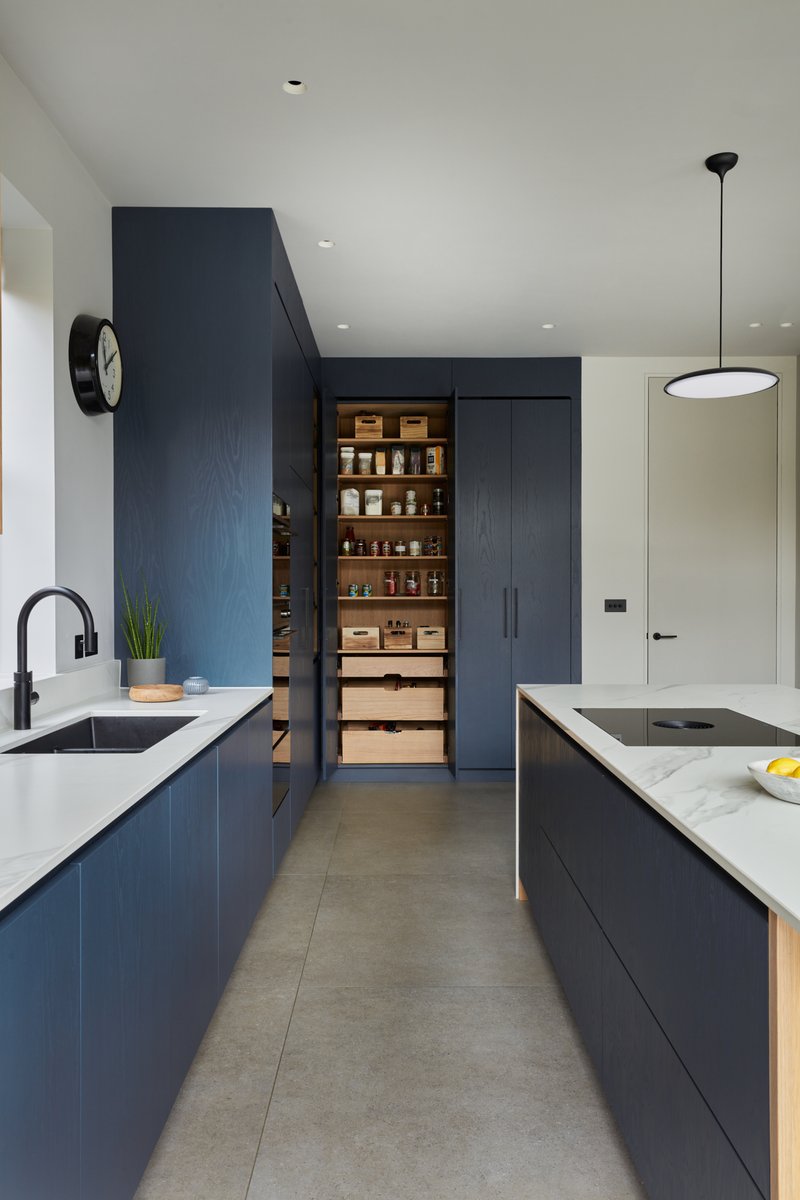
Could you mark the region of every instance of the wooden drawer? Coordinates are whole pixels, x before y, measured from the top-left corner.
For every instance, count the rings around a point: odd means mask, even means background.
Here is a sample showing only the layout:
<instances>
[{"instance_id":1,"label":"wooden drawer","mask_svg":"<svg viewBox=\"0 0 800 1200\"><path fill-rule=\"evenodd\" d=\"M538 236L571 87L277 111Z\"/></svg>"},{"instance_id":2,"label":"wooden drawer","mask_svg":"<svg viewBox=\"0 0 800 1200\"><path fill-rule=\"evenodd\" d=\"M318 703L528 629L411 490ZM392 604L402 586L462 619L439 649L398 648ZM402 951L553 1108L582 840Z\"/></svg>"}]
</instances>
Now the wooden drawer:
<instances>
[{"instance_id":1,"label":"wooden drawer","mask_svg":"<svg viewBox=\"0 0 800 1200\"><path fill-rule=\"evenodd\" d=\"M273 720L289 721L289 688L285 685L281 685L276 683L274 687L273 696Z\"/></svg>"},{"instance_id":2,"label":"wooden drawer","mask_svg":"<svg viewBox=\"0 0 800 1200\"><path fill-rule=\"evenodd\" d=\"M342 719L440 721L444 720L444 688L432 680L423 680L415 685L404 685L397 689L395 681L373 682L355 682L342 685Z\"/></svg>"},{"instance_id":3,"label":"wooden drawer","mask_svg":"<svg viewBox=\"0 0 800 1200\"><path fill-rule=\"evenodd\" d=\"M442 763L444 759L444 729L421 729L399 726L396 733L370 730L364 724L342 728L342 763Z\"/></svg>"},{"instance_id":4,"label":"wooden drawer","mask_svg":"<svg viewBox=\"0 0 800 1200\"><path fill-rule=\"evenodd\" d=\"M342 656L341 676L345 678L367 678L380 679L387 675L397 675L407 678L440 678L444 676L444 660L443 656L421 657L399 655L395 656L374 655L365 657L349 656Z\"/></svg>"},{"instance_id":5,"label":"wooden drawer","mask_svg":"<svg viewBox=\"0 0 800 1200\"><path fill-rule=\"evenodd\" d=\"M273 678L288 678L290 669L290 660L289 655L273 655Z\"/></svg>"}]
</instances>

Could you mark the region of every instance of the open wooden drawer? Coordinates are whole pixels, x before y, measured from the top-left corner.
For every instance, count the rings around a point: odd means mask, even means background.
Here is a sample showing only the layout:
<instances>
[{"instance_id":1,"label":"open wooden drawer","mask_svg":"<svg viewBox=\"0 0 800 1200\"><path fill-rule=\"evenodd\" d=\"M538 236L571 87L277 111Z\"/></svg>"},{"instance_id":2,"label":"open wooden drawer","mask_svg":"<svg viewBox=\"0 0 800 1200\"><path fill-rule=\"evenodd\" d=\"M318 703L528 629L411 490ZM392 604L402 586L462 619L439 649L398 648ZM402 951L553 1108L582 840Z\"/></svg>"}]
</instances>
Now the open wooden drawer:
<instances>
[{"instance_id":1,"label":"open wooden drawer","mask_svg":"<svg viewBox=\"0 0 800 1200\"><path fill-rule=\"evenodd\" d=\"M342 684L341 695L342 719L444 721L445 689L438 681L425 679L411 681L396 677L380 680L359 680Z\"/></svg>"},{"instance_id":2,"label":"open wooden drawer","mask_svg":"<svg viewBox=\"0 0 800 1200\"><path fill-rule=\"evenodd\" d=\"M398 722L397 732L370 730L367 722L352 722L342 726L342 763L380 764L396 764L442 763L444 759L444 743L445 733L442 728L418 728L407 722Z\"/></svg>"}]
</instances>

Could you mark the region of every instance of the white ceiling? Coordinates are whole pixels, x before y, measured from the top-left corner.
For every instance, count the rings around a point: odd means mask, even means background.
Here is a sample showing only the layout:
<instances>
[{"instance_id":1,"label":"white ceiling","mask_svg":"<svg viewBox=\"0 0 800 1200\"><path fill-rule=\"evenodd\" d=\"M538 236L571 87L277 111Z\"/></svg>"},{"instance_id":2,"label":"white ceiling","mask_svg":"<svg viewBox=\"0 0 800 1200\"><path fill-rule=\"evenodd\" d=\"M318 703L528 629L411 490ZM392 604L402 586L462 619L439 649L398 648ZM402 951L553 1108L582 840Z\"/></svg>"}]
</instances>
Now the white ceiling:
<instances>
[{"instance_id":1,"label":"white ceiling","mask_svg":"<svg viewBox=\"0 0 800 1200\"><path fill-rule=\"evenodd\" d=\"M726 349L742 355L800 352L800 138L800 4L795 0L570 0L547 4L517 0L40 0L0 0L0 49L115 205L273 206L323 355L404 355L713 354L716 348L718 182L701 165L712 151L736 150L741 162L726 182ZM287 96L280 86L288 78L308 81L307 95ZM333 251L316 247L324 236L337 241Z\"/></svg>"}]
</instances>

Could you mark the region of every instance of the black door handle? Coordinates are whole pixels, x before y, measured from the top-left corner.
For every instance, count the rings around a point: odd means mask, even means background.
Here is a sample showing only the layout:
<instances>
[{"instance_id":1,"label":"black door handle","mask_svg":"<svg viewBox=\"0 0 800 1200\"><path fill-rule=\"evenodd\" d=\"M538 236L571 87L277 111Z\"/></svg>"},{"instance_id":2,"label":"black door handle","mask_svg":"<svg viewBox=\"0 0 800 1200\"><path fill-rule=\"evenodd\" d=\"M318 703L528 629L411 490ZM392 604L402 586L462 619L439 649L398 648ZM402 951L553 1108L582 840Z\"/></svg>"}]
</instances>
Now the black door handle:
<instances>
[{"instance_id":1,"label":"black door handle","mask_svg":"<svg viewBox=\"0 0 800 1200\"><path fill-rule=\"evenodd\" d=\"M514 631L514 638L518 638L518 618L519 614L518 597L518 588L514 587L514 613L513 617Z\"/></svg>"},{"instance_id":2,"label":"black door handle","mask_svg":"<svg viewBox=\"0 0 800 1200\"><path fill-rule=\"evenodd\" d=\"M663 640L676 639L678 635L668 634L662 634L659 632L652 634L653 640Z\"/></svg>"}]
</instances>

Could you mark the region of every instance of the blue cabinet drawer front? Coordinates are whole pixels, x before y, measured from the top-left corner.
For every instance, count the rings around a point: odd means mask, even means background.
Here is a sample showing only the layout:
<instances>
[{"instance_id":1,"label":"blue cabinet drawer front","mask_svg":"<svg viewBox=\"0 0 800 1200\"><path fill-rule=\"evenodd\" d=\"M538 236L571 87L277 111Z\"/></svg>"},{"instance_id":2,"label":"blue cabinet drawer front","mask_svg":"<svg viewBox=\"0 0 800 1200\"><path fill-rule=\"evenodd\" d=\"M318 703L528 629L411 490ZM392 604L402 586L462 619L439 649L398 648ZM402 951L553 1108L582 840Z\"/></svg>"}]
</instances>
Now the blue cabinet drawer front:
<instances>
[{"instance_id":1,"label":"blue cabinet drawer front","mask_svg":"<svg viewBox=\"0 0 800 1200\"><path fill-rule=\"evenodd\" d=\"M766 909L681 835L615 780L606 797L603 843L604 893L602 923L607 936L679 1056L764 1194L769 1192L769 1067L768 922Z\"/></svg>"},{"instance_id":2,"label":"blue cabinet drawer front","mask_svg":"<svg viewBox=\"0 0 800 1200\"><path fill-rule=\"evenodd\" d=\"M759 1190L611 947L603 941L603 1088L651 1200L762 1200L770 1193Z\"/></svg>"},{"instance_id":3,"label":"blue cabinet drawer front","mask_svg":"<svg viewBox=\"0 0 800 1200\"><path fill-rule=\"evenodd\" d=\"M165 788L143 804L112 832L104 837L81 859L82 981L82 1092L83 1200L122 1200L133 1195L172 1104L173 1079L170 1050L170 972L171 966L169 789Z\"/></svg>"},{"instance_id":4,"label":"blue cabinet drawer front","mask_svg":"<svg viewBox=\"0 0 800 1200\"><path fill-rule=\"evenodd\" d=\"M79 953L79 875L76 867L69 867L0 923L0 1160L0 1195L11 1200L78 1200L80 1183L79 1134L79 1018L80 1004Z\"/></svg>"}]
</instances>

